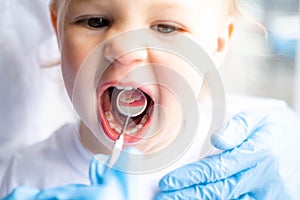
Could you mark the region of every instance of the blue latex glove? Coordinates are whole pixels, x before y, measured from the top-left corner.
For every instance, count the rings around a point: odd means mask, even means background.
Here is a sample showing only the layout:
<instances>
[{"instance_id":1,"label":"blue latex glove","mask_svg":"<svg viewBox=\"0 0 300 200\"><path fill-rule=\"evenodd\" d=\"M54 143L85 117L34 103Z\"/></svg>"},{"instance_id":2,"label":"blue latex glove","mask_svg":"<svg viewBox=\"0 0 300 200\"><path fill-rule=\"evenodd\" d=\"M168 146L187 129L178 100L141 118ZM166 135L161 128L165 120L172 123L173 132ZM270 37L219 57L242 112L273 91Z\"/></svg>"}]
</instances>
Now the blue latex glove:
<instances>
[{"instance_id":1,"label":"blue latex glove","mask_svg":"<svg viewBox=\"0 0 300 200\"><path fill-rule=\"evenodd\" d=\"M103 162L104 160L108 161L108 156L103 155L99 154L94 157L90 164L90 172L89 170L91 185L76 184L72 184L60 187L50 188L40 190L36 188L30 187L18 187L10 194L2 200L10 200L14 199L19 200L19 199L26 200L34 200L41 199L45 200L56 199L78 199L85 200L98 199L105 200L116 199L120 200L124 199L128 199L127 189L129 177L128 174L123 173L114 169L107 169L103 179L103 174L105 167L102 162L97 161L100 157ZM122 154L118 160L126 160Z\"/></svg>"},{"instance_id":2,"label":"blue latex glove","mask_svg":"<svg viewBox=\"0 0 300 200\"><path fill-rule=\"evenodd\" d=\"M242 113L234 117L221 132L212 136L212 142L215 143L215 147L225 151L221 153L207 157L201 160L178 169L168 174L160 180L159 186L162 192L155 199L244 199L275 200L298 199L300 195L300 119L293 111L288 108L279 108L258 113Z\"/></svg>"}]
</instances>

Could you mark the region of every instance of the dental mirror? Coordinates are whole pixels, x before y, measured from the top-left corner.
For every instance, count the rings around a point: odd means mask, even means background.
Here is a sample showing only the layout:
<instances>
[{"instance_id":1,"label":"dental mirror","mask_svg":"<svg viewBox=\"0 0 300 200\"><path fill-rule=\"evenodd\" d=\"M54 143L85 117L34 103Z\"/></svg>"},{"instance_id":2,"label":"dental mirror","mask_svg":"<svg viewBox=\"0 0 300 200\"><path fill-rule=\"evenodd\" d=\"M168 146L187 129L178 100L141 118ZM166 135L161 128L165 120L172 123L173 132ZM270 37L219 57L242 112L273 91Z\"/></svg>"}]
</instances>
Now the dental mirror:
<instances>
[{"instance_id":1,"label":"dental mirror","mask_svg":"<svg viewBox=\"0 0 300 200\"><path fill-rule=\"evenodd\" d=\"M145 110L147 106L147 101L146 97L143 93L143 92L138 89L133 89L131 90L122 90L118 95L116 101L117 108L120 113L126 117L126 120L123 126L120 134L118 139L115 142L108 165L110 167L112 167L120 156L120 153L124 143L124 132L128 124L129 120L131 117L135 117L143 113Z\"/></svg>"},{"instance_id":2,"label":"dental mirror","mask_svg":"<svg viewBox=\"0 0 300 200\"><path fill-rule=\"evenodd\" d=\"M117 108L120 113L126 117L135 117L143 113L146 108L147 104L147 100L143 92L138 89L135 89L131 90L124 90L119 93L117 97Z\"/></svg>"}]
</instances>

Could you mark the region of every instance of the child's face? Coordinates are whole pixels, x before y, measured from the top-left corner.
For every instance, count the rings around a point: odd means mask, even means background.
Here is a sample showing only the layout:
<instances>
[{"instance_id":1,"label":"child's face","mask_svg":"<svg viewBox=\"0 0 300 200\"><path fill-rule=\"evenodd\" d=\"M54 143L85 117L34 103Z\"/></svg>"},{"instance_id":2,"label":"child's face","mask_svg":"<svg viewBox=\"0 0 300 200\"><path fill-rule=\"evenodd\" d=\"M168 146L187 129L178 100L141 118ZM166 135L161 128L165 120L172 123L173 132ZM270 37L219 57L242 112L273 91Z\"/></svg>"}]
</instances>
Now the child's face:
<instances>
[{"instance_id":1,"label":"child's face","mask_svg":"<svg viewBox=\"0 0 300 200\"><path fill-rule=\"evenodd\" d=\"M151 29L157 36L166 41L175 34L182 34L194 40L207 51L216 62L220 62L225 51L232 27L226 20L227 15L226 5L217 0L123 0L66 0L68 6L61 16L58 12L58 27L57 31L62 53L62 71L67 90L71 98L75 79L81 65L91 52L95 48L102 42L122 32L144 28ZM151 49L145 49L122 56L120 54L132 41L115 41L104 46L103 55L107 62L111 63L101 78L97 90L99 121L102 125L107 136L112 139L116 139L122 123L118 123L120 116L114 112L112 106L114 99L109 96L109 89L127 86L138 86L143 85L141 76L151 77L156 81L164 78L169 75L157 70L153 63L157 63L171 68L185 77L197 97L199 93L202 82L188 64L177 57L168 53ZM180 116L181 108L173 94L166 88L154 84L145 86L140 89L150 97L151 104L157 104L163 107L164 111L156 113L158 116L157 121L166 117L166 123L163 129L159 130L156 136L139 145L144 149L156 149L157 145L161 147L173 139L178 126L182 120ZM142 134L145 124L154 123L153 114L148 107L148 113L138 119L138 125L132 125L126 137L127 142L136 140L129 134ZM123 75L142 66L147 66L139 78L132 75ZM154 146L156 138L165 138ZM143 41L138 41L143 48ZM54 23L57 20L53 14Z\"/></svg>"}]
</instances>

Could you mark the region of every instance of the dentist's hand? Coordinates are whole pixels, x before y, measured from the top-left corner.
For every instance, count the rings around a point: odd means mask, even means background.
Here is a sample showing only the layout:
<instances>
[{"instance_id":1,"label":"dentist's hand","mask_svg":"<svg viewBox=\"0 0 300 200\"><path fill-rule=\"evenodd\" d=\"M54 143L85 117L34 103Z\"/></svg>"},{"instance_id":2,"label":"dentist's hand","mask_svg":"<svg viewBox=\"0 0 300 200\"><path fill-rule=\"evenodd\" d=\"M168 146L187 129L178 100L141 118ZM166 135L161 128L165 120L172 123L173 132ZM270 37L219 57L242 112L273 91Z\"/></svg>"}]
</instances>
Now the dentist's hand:
<instances>
[{"instance_id":1,"label":"dentist's hand","mask_svg":"<svg viewBox=\"0 0 300 200\"><path fill-rule=\"evenodd\" d=\"M212 141L218 149L225 150L225 152L207 157L197 162L187 165L172 172L161 179L159 186L162 192L155 199L299 199L300 193L300 119L293 111L288 108L281 108L259 113L242 113L234 117L227 125L221 133L212 135Z\"/></svg>"},{"instance_id":2,"label":"dentist's hand","mask_svg":"<svg viewBox=\"0 0 300 200\"><path fill-rule=\"evenodd\" d=\"M60 187L51 188L39 190L39 189L31 187L18 187L10 194L2 200L20 199L27 200L34 200L41 199L45 200L56 199L74 199L89 200L98 199L105 200L116 199L120 200L124 199L128 199L127 189L129 178L131 184L134 184L132 178L129 177L129 175L117 170L113 169L107 169L103 178L103 173L105 169L105 165L98 161L101 156L102 160L108 160L108 156L102 155L96 155L90 164L90 177L91 185L76 184L72 184ZM121 153L120 160L126 159Z\"/></svg>"}]
</instances>

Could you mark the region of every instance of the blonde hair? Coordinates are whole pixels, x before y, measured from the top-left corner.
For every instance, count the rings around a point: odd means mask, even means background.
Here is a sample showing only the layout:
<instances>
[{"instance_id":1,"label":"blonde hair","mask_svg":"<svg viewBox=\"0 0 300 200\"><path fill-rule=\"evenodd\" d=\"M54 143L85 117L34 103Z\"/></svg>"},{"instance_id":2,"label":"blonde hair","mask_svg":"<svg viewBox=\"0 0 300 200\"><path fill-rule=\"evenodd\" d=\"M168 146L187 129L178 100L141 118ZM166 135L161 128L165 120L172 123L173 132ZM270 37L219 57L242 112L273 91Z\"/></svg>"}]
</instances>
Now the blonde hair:
<instances>
[{"instance_id":1,"label":"blonde hair","mask_svg":"<svg viewBox=\"0 0 300 200\"><path fill-rule=\"evenodd\" d=\"M229 6L229 13L227 13L231 16L232 16L236 18L240 16L242 16L240 9L238 5L240 1L238 0L229 0L228 4Z\"/></svg>"},{"instance_id":2,"label":"blonde hair","mask_svg":"<svg viewBox=\"0 0 300 200\"><path fill-rule=\"evenodd\" d=\"M241 12L238 6L238 5L240 1L238 0L228 0L229 11L229 15L238 18L236 17L242 16ZM52 9L57 10L58 4L59 1L55 0L51 0L50 3L51 10ZM59 0L61 1L63 0Z\"/></svg>"},{"instance_id":3,"label":"blonde hair","mask_svg":"<svg viewBox=\"0 0 300 200\"><path fill-rule=\"evenodd\" d=\"M267 31L265 27L251 16L242 10L241 5L239 4L243 3L239 0L228 0L230 1L229 4L230 8L229 9L229 14L237 19L242 22L242 21L246 23L245 24L249 25L255 28L257 28L264 33L265 37L267 37Z\"/></svg>"}]
</instances>

